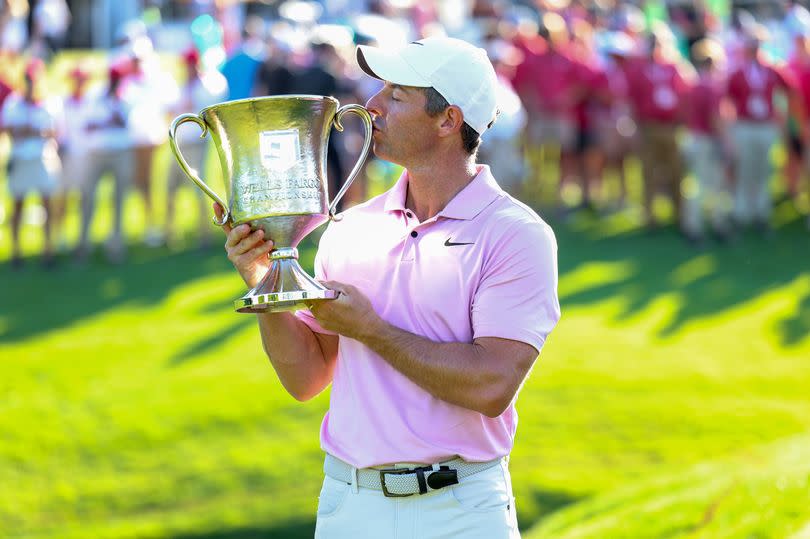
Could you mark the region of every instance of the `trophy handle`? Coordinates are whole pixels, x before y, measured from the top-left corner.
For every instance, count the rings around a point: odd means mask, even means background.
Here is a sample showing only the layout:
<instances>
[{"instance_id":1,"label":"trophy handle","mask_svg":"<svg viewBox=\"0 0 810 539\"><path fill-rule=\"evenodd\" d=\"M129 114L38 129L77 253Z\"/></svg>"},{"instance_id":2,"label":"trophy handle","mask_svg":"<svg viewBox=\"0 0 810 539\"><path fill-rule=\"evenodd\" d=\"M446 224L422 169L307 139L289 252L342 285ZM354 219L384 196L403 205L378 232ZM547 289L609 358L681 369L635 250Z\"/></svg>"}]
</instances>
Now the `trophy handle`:
<instances>
[{"instance_id":1,"label":"trophy handle","mask_svg":"<svg viewBox=\"0 0 810 539\"><path fill-rule=\"evenodd\" d=\"M335 208L359 173L370 149L373 134L372 129L372 122L370 114L365 107L355 104L342 106L337 112L334 118L334 126L340 133L344 129L341 122L343 115L349 112L357 114L362 120L365 130L365 138L363 146L357 161L347 179L333 199L329 206L329 218L336 221Z\"/></svg>"},{"instance_id":2,"label":"trophy handle","mask_svg":"<svg viewBox=\"0 0 810 539\"><path fill-rule=\"evenodd\" d=\"M208 128L205 122L196 114L186 113L178 116L172 122L169 129L169 140L171 148L181 168L186 175L191 180L206 194L223 208L224 213L220 221L214 216L212 219L216 225L221 226L225 224L230 218L230 211L227 204L205 183L187 163L180 150L176 140L176 132L179 126L184 123L191 122L195 123L203 130L199 138L205 138L208 132Z\"/></svg>"}]
</instances>

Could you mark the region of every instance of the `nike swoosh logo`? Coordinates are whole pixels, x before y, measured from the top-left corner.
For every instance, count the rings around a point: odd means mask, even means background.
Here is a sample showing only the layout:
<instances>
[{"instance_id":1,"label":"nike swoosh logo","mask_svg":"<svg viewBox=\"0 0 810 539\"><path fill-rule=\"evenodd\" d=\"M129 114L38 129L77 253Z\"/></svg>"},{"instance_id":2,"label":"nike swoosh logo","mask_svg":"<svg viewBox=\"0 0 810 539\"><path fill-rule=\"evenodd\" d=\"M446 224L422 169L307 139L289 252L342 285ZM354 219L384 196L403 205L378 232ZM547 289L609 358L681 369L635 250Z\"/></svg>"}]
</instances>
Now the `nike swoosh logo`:
<instances>
[{"instance_id":1,"label":"nike swoosh logo","mask_svg":"<svg viewBox=\"0 0 810 539\"><path fill-rule=\"evenodd\" d=\"M473 242L464 242L460 243L452 242L451 241L449 237L445 242L444 245L447 246L452 246L471 245L475 243Z\"/></svg>"}]
</instances>

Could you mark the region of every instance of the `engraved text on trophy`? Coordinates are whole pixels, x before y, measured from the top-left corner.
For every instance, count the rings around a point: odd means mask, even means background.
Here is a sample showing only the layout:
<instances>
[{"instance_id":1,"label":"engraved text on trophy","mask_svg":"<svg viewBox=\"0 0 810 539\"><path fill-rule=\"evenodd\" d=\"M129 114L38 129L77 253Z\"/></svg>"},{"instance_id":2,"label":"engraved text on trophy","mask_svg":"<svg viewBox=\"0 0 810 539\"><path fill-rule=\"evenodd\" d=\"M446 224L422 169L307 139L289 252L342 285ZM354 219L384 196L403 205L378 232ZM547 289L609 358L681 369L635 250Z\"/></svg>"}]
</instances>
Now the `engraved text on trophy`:
<instances>
[{"instance_id":1,"label":"engraved text on trophy","mask_svg":"<svg viewBox=\"0 0 810 539\"><path fill-rule=\"evenodd\" d=\"M287 130L265 131L259 133L259 147L261 163L271 174L271 178L263 178L245 185L241 189L242 202L248 204L267 201L307 200L319 200L321 196L321 180L316 176L308 177L290 177L286 175L275 175L287 171L295 166L300 158L300 149L299 132L296 128Z\"/></svg>"}]
</instances>

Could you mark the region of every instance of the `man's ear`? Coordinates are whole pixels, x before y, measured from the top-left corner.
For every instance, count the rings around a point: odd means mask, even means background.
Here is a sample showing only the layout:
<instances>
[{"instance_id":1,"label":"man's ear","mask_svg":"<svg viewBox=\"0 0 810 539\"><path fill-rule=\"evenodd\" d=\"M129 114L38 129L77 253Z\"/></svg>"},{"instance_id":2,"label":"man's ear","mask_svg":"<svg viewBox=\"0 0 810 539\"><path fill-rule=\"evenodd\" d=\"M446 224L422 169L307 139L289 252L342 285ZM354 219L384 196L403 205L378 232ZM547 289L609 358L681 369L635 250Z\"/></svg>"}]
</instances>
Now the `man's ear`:
<instances>
[{"instance_id":1,"label":"man's ear","mask_svg":"<svg viewBox=\"0 0 810 539\"><path fill-rule=\"evenodd\" d=\"M447 107L441 116L442 120L439 129L439 136L446 136L459 133L464 123L463 113L459 107L452 104L451 106Z\"/></svg>"}]
</instances>

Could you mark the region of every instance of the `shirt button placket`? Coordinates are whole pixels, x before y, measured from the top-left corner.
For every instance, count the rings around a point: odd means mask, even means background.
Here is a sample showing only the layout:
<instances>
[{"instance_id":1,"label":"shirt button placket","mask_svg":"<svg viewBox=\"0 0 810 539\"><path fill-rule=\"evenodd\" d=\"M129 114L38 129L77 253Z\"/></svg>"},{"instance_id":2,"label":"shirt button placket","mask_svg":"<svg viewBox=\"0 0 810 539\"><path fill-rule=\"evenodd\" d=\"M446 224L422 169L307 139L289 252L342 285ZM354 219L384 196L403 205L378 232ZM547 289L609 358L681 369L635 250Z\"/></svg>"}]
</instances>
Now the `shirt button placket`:
<instances>
[{"instance_id":1,"label":"shirt button placket","mask_svg":"<svg viewBox=\"0 0 810 539\"><path fill-rule=\"evenodd\" d=\"M401 261L412 261L414 258L414 250L416 246L416 239L420 233L414 229L407 233L404 239L404 248L402 254Z\"/></svg>"}]
</instances>

